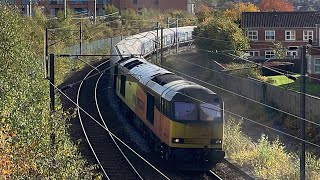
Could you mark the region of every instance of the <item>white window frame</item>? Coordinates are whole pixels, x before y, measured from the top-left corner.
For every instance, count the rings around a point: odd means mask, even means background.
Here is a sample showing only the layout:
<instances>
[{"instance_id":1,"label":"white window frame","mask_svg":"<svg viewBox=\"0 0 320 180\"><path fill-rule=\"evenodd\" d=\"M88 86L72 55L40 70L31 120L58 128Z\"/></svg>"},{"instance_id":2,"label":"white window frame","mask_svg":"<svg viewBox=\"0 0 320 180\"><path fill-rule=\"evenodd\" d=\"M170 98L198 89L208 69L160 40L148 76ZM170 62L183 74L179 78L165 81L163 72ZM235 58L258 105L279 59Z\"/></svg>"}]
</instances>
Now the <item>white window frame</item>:
<instances>
[{"instance_id":1,"label":"white window frame","mask_svg":"<svg viewBox=\"0 0 320 180\"><path fill-rule=\"evenodd\" d=\"M317 72L316 67L319 67L320 68L320 58L315 58L314 61L314 72L316 73L320 73L320 70L318 71ZM316 63L317 59L319 62L319 63Z\"/></svg>"},{"instance_id":2,"label":"white window frame","mask_svg":"<svg viewBox=\"0 0 320 180\"><path fill-rule=\"evenodd\" d=\"M274 50L266 50L265 53L265 58L267 59L271 59L275 58L275 54ZM269 56L271 57L266 57Z\"/></svg>"},{"instance_id":3,"label":"white window frame","mask_svg":"<svg viewBox=\"0 0 320 180\"><path fill-rule=\"evenodd\" d=\"M253 41L257 41L258 39L258 31L256 30L248 30L247 33L247 38L248 38Z\"/></svg>"},{"instance_id":4,"label":"white window frame","mask_svg":"<svg viewBox=\"0 0 320 180\"><path fill-rule=\"evenodd\" d=\"M291 41L296 39L296 34L295 30L286 30L285 33L285 40L287 40ZM288 33L290 34L287 34Z\"/></svg>"},{"instance_id":5,"label":"white window frame","mask_svg":"<svg viewBox=\"0 0 320 180\"><path fill-rule=\"evenodd\" d=\"M276 36L275 31L276 30L265 30L265 40L268 41L274 41ZM273 39L269 39L269 38L267 40L267 37L271 37L273 36ZM272 32L273 35L268 35L266 34L269 33Z\"/></svg>"},{"instance_id":6,"label":"white window frame","mask_svg":"<svg viewBox=\"0 0 320 180\"><path fill-rule=\"evenodd\" d=\"M304 30L303 33L303 39L304 41L308 41L309 39L313 40L313 30ZM311 35L311 39L310 37ZM310 33L312 34L309 34Z\"/></svg>"},{"instance_id":7,"label":"white window frame","mask_svg":"<svg viewBox=\"0 0 320 180\"><path fill-rule=\"evenodd\" d=\"M248 52L250 55L250 57L256 57L260 56L260 51L248 51ZM255 55L256 54L258 55Z\"/></svg>"},{"instance_id":8,"label":"white window frame","mask_svg":"<svg viewBox=\"0 0 320 180\"><path fill-rule=\"evenodd\" d=\"M298 55L298 51L296 50L289 50L286 52L286 56L290 56L297 57ZM295 55L292 54L296 53L295 54Z\"/></svg>"}]
</instances>

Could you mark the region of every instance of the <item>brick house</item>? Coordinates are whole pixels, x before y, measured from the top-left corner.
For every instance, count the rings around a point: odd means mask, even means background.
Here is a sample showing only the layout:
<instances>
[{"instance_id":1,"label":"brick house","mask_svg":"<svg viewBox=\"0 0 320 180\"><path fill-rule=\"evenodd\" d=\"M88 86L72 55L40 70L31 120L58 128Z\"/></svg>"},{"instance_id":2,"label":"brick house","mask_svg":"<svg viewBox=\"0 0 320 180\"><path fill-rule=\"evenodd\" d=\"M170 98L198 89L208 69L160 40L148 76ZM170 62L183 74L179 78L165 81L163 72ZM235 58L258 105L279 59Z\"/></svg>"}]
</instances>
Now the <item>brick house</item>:
<instances>
[{"instance_id":1,"label":"brick house","mask_svg":"<svg viewBox=\"0 0 320 180\"><path fill-rule=\"evenodd\" d=\"M138 12L144 8L151 9L158 9L164 11L164 10L173 9L177 9L187 11L191 13L195 12L194 11L194 4L192 0L114 0L113 3L117 8L122 9L134 9L138 11Z\"/></svg>"},{"instance_id":2,"label":"brick house","mask_svg":"<svg viewBox=\"0 0 320 180\"><path fill-rule=\"evenodd\" d=\"M275 43L282 43L283 47L288 48L286 51L286 59L300 59L299 49L295 49L302 45L307 45L311 39L312 41L312 46L320 46L319 38L320 28L320 12L309 11L307 12L242 12L242 20L241 27L246 35L250 40L250 49L248 52L252 59L271 59L275 58L274 47L275 49ZM312 56L310 52L308 66L308 73L314 76L318 76L320 73L320 51L311 51L316 55Z\"/></svg>"},{"instance_id":3,"label":"brick house","mask_svg":"<svg viewBox=\"0 0 320 180\"><path fill-rule=\"evenodd\" d=\"M26 14L29 15L30 13L30 8L32 12L32 8L29 6L33 7L36 5L42 8L46 14L53 17L56 16L58 11L62 11L64 7L64 0L31 0L33 1L27 0L10 0L12 1L8 4L13 4L19 8L22 14ZM95 0L66 0L66 4L67 8L73 9L75 13L81 14L85 16L89 16L93 14L94 12ZM112 0L96 0L96 11L98 16L103 15L104 15L104 6L112 3Z\"/></svg>"},{"instance_id":4,"label":"brick house","mask_svg":"<svg viewBox=\"0 0 320 180\"><path fill-rule=\"evenodd\" d=\"M67 7L73 9L77 13L81 13L87 16L91 16L94 12L94 7L96 2L96 12L98 17L104 15L104 6L108 4L112 4L116 7L120 9L134 9L138 11L144 8L150 8L162 10L172 9L176 9L188 11L193 13L194 5L191 0L180 0L176 1L168 0L66 0ZM58 11L63 10L64 6L64 0L8 0L7 3L16 5L20 10L22 14L30 14L30 7L37 5L43 8L47 15L56 16Z\"/></svg>"},{"instance_id":5,"label":"brick house","mask_svg":"<svg viewBox=\"0 0 320 180\"><path fill-rule=\"evenodd\" d=\"M318 46L310 48L309 47L307 58L308 67L307 70L308 74L313 77L318 78L320 79L320 47ZM314 81L317 82L319 83L319 81Z\"/></svg>"},{"instance_id":6,"label":"brick house","mask_svg":"<svg viewBox=\"0 0 320 180\"><path fill-rule=\"evenodd\" d=\"M303 45L307 45L310 38L313 42L312 45L319 45L319 35L318 31L319 29L318 24L320 24L320 12L243 12L242 15L242 22L241 27L247 36L250 40L250 47L251 47L249 52L253 58L263 58L267 59L274 58L274 54L272 48L275 48L274 43L282 43L284 47L293 48ZM288 50L286 54L290 57L299 58L297 50Z\"/></svg>"}]
</instances>

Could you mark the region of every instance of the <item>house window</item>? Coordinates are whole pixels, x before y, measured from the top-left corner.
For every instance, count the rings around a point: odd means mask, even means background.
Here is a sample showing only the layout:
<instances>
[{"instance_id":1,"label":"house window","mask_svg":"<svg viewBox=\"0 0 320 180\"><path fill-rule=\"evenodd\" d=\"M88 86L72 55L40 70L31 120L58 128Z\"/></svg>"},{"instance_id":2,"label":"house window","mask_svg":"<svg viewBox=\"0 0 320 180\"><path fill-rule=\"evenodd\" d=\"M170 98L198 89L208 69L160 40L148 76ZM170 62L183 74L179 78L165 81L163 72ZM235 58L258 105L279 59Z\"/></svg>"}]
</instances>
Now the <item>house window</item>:
<instances>
[{"instance_id":1,"label":"house window","mask_svg":"<svg viewBox=\"0 0 320 180\"><path fill-rule=\"evenodd\" d=\"M275 58L275 54L273 50L268 50L266 51L265 52L265 58L268 59Z\"/></svg>"},{"instance_id":2,"label":"house window","mask_svg":"<svg viewBox=\"0 0 320 180\"><path fill-rule=\"evenodd\" d=\"M294 57L298 56L298 51L287 51L286 54L287 56L291 56Z\"/></svg>"},{"instance_id":3,"label":"house window","mask_svg":"<svg viewBox=\"0 0 320 180\"><path fill-rule=\"evenodd\" d=\"M137 1L139 0L133 0L133 4L137 4Z\"/></svg>"},{"instance_id":4,"label":"house window","mask_svg":"<svg viewBox=\"0 0 320 180\"><path fill-rule=\"evenodd\" d=\"M275 31L273 30L269 30L265 31L265 40L275 40Z\"/></svg>"},{"instance_id":5,"label":"house window","mask_svg":"<svg viewBox=\"0 0 320 180\"><path fill-rule=\"evenodd\" d=\"M251 40L258 40L258 31L254 31L250 30L251 31L247 31L247 37Z\"/></svg>"},{"instance_id":6,"label":"house window","mask_svg":"<svg viewBox=\"0 0 320 180\"><path fill-rule=\"evenodd\" d=\"M320 73L320 59L315 59L315 63L314 61L315 65L314 64L315 67L315 73Z\"/></svg>"},{"instance_id":7,"label":"house window","mask_svg":"<svg viewBox=\"0 0 320 180\"><path fill-rule=\"evenodd\" d=\"M313 40L313 31L311 30L306 30L304 31L303 32L303 39L304 41L308 41L309 39Z\"/></svg>"},{"instance_id":8,"label":"house window","mask_svg":"<svg viewBox=\"0 0 320 180\"><path fill-rule=\"evenodd\" d=\"M259 56L260 52L259 54L259 51L248 51L248 52L250 55L250 57L255 57Z\"/></svg>"},{"instance_id":9,"label":"house window","mask_svg":"<svg viewBox=\"0 0 320 180\"><path fill-rule=\"evenodd\" d=\"M295 31L293 30L289 30L285 31L285 40L295 40Z\"/></svg>"}]
</instances>

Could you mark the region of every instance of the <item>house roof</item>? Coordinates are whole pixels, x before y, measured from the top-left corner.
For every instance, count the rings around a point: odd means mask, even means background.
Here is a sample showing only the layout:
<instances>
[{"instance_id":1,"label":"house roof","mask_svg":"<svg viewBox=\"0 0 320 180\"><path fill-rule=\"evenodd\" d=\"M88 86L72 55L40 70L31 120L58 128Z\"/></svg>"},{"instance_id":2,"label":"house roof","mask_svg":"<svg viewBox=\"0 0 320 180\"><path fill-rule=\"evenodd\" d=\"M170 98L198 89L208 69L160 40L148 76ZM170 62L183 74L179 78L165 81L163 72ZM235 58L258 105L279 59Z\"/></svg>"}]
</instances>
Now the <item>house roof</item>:
<instances>
[{"instance_id":1,"label":"house roof","mask_svg":"<svg viewBox=\"0 0 320 180\"><path fill-rule=\"evenodd\" d=\"M244 28L276 28L305 27L314 27L317 25L315 24L320 24L320 12L318 11L308 11L303 12L243 12L242 15L242 23L241 27Z\"/></svg>"}]
</instances>

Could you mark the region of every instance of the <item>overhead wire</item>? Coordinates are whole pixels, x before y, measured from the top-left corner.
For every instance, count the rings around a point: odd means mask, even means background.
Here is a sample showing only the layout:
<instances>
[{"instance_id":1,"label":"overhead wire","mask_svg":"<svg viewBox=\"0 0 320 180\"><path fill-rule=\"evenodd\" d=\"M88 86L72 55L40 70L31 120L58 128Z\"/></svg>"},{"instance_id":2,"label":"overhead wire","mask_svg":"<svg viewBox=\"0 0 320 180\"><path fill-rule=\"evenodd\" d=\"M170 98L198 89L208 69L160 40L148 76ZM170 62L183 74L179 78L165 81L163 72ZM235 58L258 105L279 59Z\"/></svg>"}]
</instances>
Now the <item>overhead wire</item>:
<instances>
[{"instance_id":1,"label":"overhead wire","mask_svg":"<svg viewBox=\"0 0 320 180\"><path fill-rule=\"evenodd\" d=\"M88 116L100 126L111 135L132 152L156 171L165 178L167 179L171 179L168 177L158 169L149 162L138 153L134 150L128 145L119 138L103 125L92 116L80 106L75 102L61 90L54 84L51 82L49 82L50 84L64 96L73 104Z\"/></svg>"},{"instance_id":2,"label":"overhead wire","mask_svg":"<svg viewBox=\"0 0 320 180\"><path fill-rule=\"evenodd\" d=\"M209 40L214 41L218 41L225 42L229 43L234 41L221 39L210 38L201 36L193 35L193 37L197 37L197 38ZM267 44L263 44L255 43L252 45L264 46L268 46L273 47L276 45L274 44L269 44L271 45ZM258 50L262 49L263 50L269 50L273 48L256 48L252 49L242 50L243 51ZM282 48L285 49L287 48Z\"/></svg>"},{"instance_id":3,"label":"overhead wire","mask_svg":"<svg viewBox=\"0 0 320 180\"><path fill-rule=\"evenodd\" d=\"M182 72L166 66L160 65L158 65L164 68L168 69L174 72L176 72L190 78L198 81L207 85L217 88L221 90L232 94L248 100L259 104L272 109L283 113L307 122L320 127L320 124L317 123L309 120L307 119L305 119L293 114L277 108L255 100L247 97L243 95L237 93L226 89L219 86L215 85L211 83L206 82L202 80L186 74ZM221 73L220 71L219 73Z\"/></svg>"},{"instance_id":4,"label":"overhead wire","mask_svg":"<svg viewBox=\"0 0 320 180\"><path fill-rule=\"evenodd\" d=\"M232 41L217 39L210 38L204 37L193 35L193 37L196 37L209 40L215 41L232 42ZM207 50L201 50L204 51L211 52L211 53L228 52L233 52L237 50L225 50L217 51L211 50L213 51ZM273 48L253 48L255 49L239 50L240 51L261 50L270 50ZM306 75L301 75L318 81L320 81L320 79L318 78L313 77ZM260 44L254 43L254 45L260 45L267 46L265 45L267 44ZM313 48L318 51L320 51L319 49L312 47ZM267 45L268 46L275 46L273 45ZM284 49L288 49L286 48L281 48Z\"/></svg>"},{"instance_id":5,"label":"overhead wire","mask_svg":"<svg viewBox=\"0 0 320 180\"><path fill-rule=\"evenodd\" d=\"M228 113L238 117L242 119L248 120L249 121L255 124L257 124L264 127L282 134L290 137L300 141L317 147L320 148L320 145L313 143L292 135L287 133L271 127L264 124L258 122L249 118L247 118L236 113L223 109L219 107L219 110L221 110ZM208 103L199 99L186 94L185 93L177 92L177 94L180 94L197 101L203 103ZM203 108L214 110L217 110L212 108L206 107Z\"/></svg>"},{"instance_id":6,"label":"overhead wire","mask_svg":"<svg viewBox=\"0 0 320 180\"><path fill-rule=\"evenodd\" d=\"M292 79L290 78L296 79L296 77L292 77L293 72L290 73L290 76L289 74L285 74L282 72L279 71L283 71L278 69L277 68L265 66L263 63L257 63L253 61L236 55L229 53L230 54L226 54L222 53L225 51L215 51L205 50L197 48L198 50L203 51L210 53L211 53L215 54L214 53L226 56L233 58L234 58L244 61L254 64L255 64L266 69L270 70L279 74L282 74L286 76L290 79ZM297 73L294 75L298 75L306 77L310 77L306 75L301 75L300 74ZM299 92L301 91L296 91L299 93L301 93L307 95L311 97L310 94ZM286 72L291 72L289 71L288 71ZM317 79L316 77L315 79Z\"/></svg>"}]
</instances>

